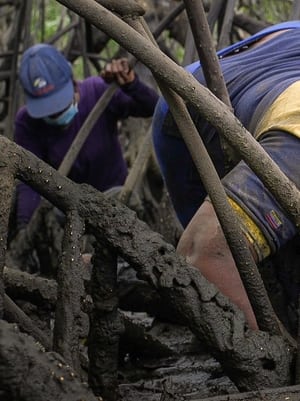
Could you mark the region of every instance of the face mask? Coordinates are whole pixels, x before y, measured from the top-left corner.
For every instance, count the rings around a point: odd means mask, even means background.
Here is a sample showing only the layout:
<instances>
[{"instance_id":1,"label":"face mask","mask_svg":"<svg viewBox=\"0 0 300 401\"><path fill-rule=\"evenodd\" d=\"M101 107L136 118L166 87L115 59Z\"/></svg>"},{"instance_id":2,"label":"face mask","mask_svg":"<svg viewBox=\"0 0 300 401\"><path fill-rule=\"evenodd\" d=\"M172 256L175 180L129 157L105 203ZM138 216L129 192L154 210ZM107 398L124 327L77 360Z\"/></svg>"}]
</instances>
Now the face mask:
<instances>
[{"instance_id":1,"label":"face mask","mask_svg":"<svg viewBox=\"0 0 300 401\"><path fill-rule=\"evenodd\" d=\"M47 123L47 124L55 126L65 126L69 124L73 119L77 113L78 111L78 107L77 103L72 103L64 112L57 117L56 118L46 117L42 119Z\"/></svg>"}]
</instances>

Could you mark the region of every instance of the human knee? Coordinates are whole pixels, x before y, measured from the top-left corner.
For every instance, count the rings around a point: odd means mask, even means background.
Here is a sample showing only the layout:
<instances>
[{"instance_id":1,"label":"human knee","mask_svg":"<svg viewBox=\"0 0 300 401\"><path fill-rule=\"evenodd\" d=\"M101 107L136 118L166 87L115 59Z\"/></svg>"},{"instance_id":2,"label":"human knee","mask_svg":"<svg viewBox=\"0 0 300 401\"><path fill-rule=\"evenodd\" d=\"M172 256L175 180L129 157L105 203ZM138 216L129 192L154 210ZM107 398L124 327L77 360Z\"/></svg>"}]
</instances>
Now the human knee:
<instances>
[{"instance_id":1,"label":"human knee","mask_svg":"<svg viewBox=\"0 0 300 401\"><path fill-rule=\"evenodd\" d=\"M178 243L177 252L186 257L187 261L195 266L208 258L213 258L223 253L224 248L226 248L227 244L218 219L211 203L206 201L205 201L194 216L184 231Z\"/></svg>"}]
</instances>

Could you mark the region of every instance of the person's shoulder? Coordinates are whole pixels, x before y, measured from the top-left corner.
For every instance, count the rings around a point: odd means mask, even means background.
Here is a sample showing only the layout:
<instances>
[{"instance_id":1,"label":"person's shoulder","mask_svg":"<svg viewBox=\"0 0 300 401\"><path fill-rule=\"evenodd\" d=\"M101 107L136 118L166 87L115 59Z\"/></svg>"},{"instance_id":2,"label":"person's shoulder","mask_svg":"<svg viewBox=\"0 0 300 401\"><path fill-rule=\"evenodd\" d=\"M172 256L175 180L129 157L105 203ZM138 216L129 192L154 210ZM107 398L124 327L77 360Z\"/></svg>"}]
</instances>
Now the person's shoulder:
<instances>
[{"instance_id":1,"label":"person's shoulder","mask_svg":"<svg viewBox=\"0 0 300 401\"><path fill-rule=\"evenodd\" d=\"M22 106L17 112L15 118L15 126L17 130L21 130L24 134L25 130L28 134L33 135L35 135L36 132L40 132L40 130L45 128L46 124L44 123L42 119L36 119L30 116L27 110L26 106Z\"/></svg>"},{"instance_id":2,"label":"person's shoulder","mask_svg":"<svg viewBox=\"0 0 300 401\"><path fill-rule=\"evenodd\" d=\"M18 109L18 111L15 116L15 123L18 127L19 126L25 127L23 126L31 127L32 129L36 127L41 120L39 119L35 119L30 116L25 105Z\"/></svg>"},{"instance_id":3,"label":"person's shoulder","mask_svg":"<svg viewBox=\"0 0 300 401\"><path fill-rule=\"evenodd\" d=\"M95 97L97 98L102 95L102 94L105 90L107 88L107 84L105 82L101 77L97 76L91 76L77 82L78 87L79 91L81 97L86 98L90 100Z\"/></svg>"},{"instance_id":4,"label":"person's shoulder","mask_svg":"<svg viewBox=\"0 0 300 401\"><path fill-rule=\"evenodd\" d=\"M98 87L100 86L103 87L107 86L106 82L99 76L90 76L78 82L79 87L89 87L93 86Z\"/></svg>"},{"instance_id":5,"label":"person's shoulder","mask_svg":"<svg viewBox=\"0 0 300 401\"><path fill-rule=\"evenodd\" d=\"M27 111L26 106L21 106L23 107L20 107L16 114L16 120L19 121L30 118L30 117Z\"/></svg>"}]
</instances>

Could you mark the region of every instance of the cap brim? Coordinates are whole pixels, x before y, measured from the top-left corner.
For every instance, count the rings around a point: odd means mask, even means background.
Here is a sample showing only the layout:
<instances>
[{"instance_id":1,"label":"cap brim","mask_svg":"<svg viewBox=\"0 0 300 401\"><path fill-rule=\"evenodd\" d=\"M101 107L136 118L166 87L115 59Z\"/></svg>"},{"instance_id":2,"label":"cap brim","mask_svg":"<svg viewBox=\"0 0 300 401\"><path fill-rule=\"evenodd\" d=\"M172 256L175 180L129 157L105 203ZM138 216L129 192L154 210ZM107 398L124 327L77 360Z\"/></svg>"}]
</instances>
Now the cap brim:
<instances>
[{"instance_id":1,"label":"cap brim","mask_svg":"<svg viewBox=\"0 0 300 401\"><path fill-rule=\"evenodd\" d=\"M74 87L72 79L70 79L67 84L57 91L49 95L42 97L32 97L25 94L26 102L26 107L28 112L31 117L36 118L43 118L60 112L70 105L74 97Z\"/></svg>"}]
</instances>

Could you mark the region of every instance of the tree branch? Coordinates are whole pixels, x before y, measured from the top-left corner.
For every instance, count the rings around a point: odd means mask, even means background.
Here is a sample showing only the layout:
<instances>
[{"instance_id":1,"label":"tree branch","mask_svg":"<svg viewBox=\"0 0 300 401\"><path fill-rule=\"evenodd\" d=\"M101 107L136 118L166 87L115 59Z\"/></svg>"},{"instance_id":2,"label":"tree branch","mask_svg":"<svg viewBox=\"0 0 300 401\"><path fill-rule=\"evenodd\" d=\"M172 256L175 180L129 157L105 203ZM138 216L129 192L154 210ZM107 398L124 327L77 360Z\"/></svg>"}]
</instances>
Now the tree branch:
<instances>
[{"instance_id":1,"label":"tree branch","mask_svg":"<svg viewBox=\"0 0 300 401\"><path fill-rule=\"evenodd\" d=\"M74 2L70 0L57 0L62 4L84 17L91 23L108 34L147 66L156 77L160 79L177 93L186 101L192 104L206 120L218 130L239 153L250 167L262 180L266 186L274 195L293 220L298 228L300 228L300 198L298 189L282 172L276 164L225 105L219 100L207 89L200 85L194 77L169 59L158 49L119 18L112 14L99 4L92 0L78 0Z\"/></svg>"},{"instance_id":2,"label":"tree branch","mask_svg":"<svg viewBox=\"0 0 300 401\"><path fill-rule=\"evenodd\" d=\"M148 226L137 218L136 214L118 202L109 200L99 192L87 185L78 185L65 177L30 153L3 137L0 137L0 144L2 151L0 155L0 163L15 166L18 178L26 182L64 212L75 209L91 231L96 233L98 239L121 256L136 269L140 278L145 280L158 291L165 304L170 306L204 343L216 358L220 361L229 377L244 391L259 388L284 386L290 384L290 371L294 350L281 336L271 336L264 332L253 332L246 326L242 312L225 297L194 268L186 264L185 260L176 253L174 247L166 243L160 235L151 231ZM45 178L50 179L45 186ZM0 197L0 207L4 200Z\"/></svg>"}]
</instances>

